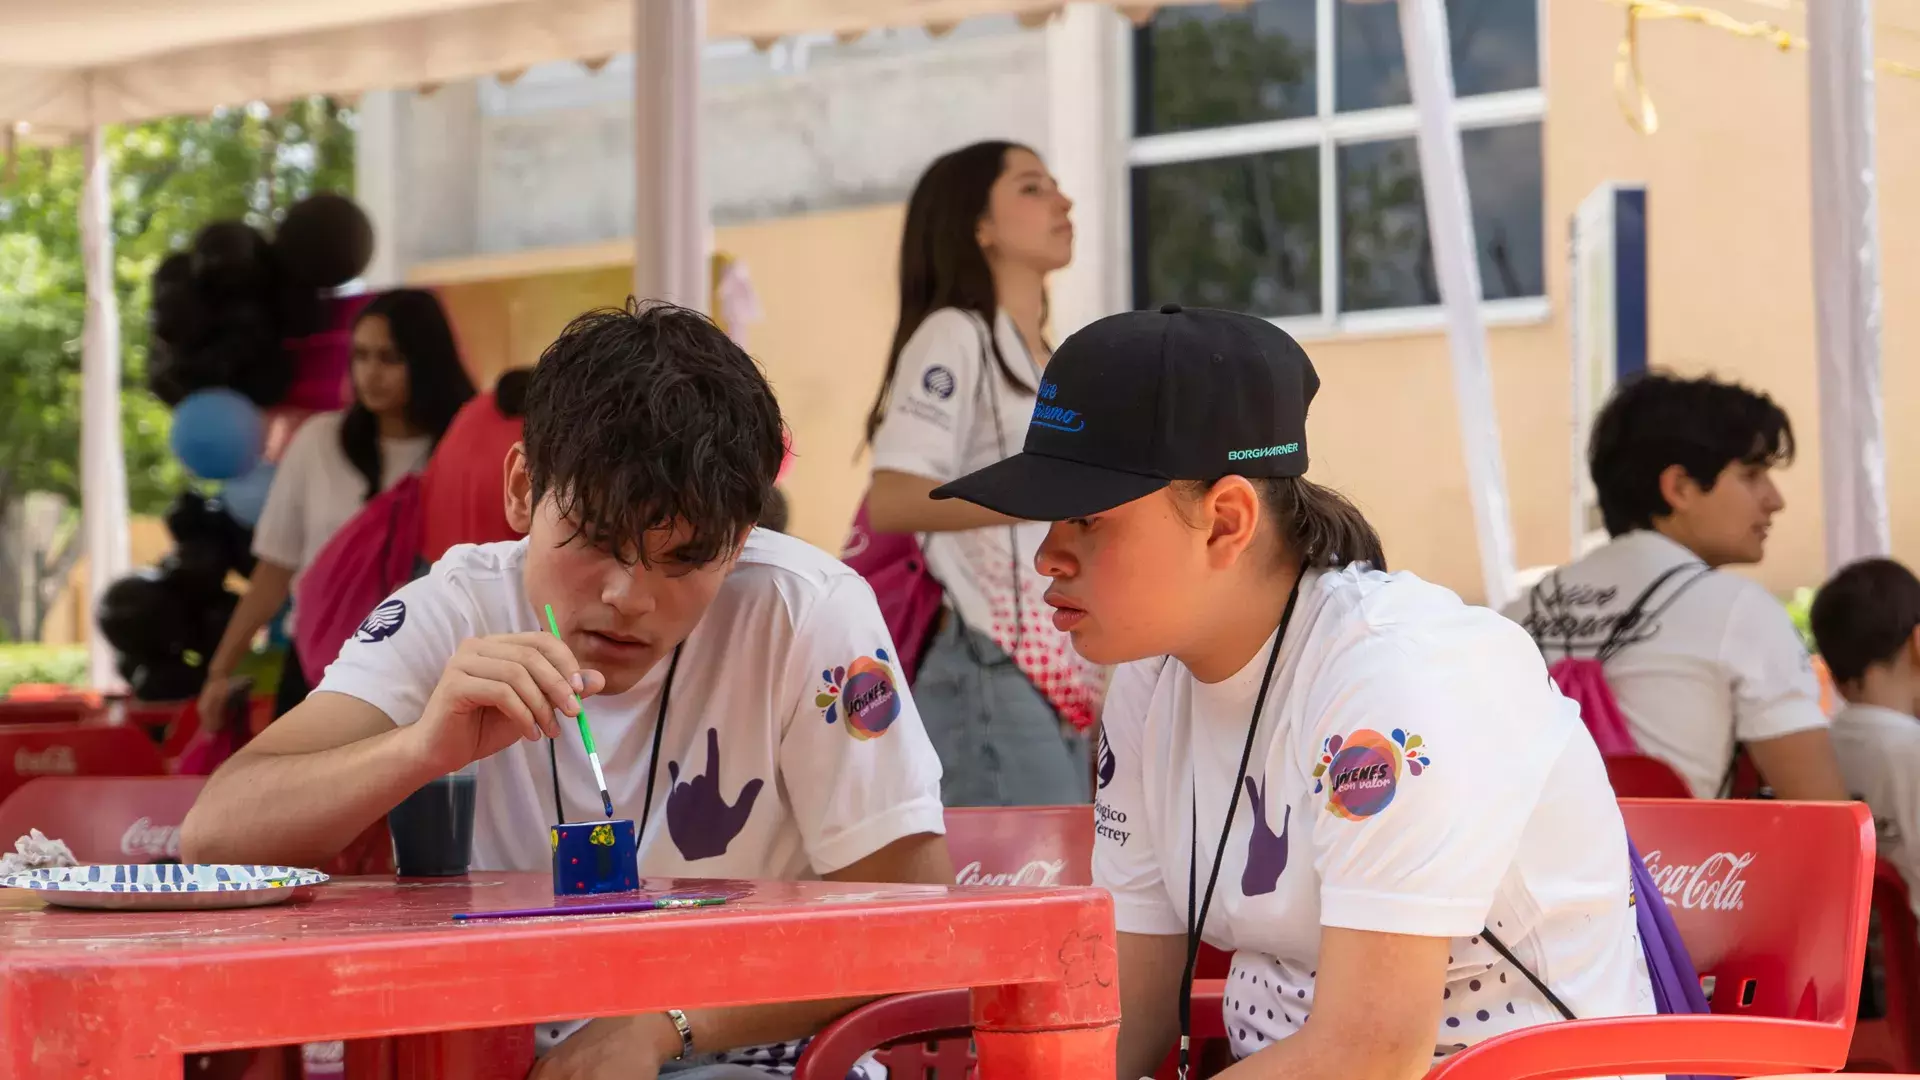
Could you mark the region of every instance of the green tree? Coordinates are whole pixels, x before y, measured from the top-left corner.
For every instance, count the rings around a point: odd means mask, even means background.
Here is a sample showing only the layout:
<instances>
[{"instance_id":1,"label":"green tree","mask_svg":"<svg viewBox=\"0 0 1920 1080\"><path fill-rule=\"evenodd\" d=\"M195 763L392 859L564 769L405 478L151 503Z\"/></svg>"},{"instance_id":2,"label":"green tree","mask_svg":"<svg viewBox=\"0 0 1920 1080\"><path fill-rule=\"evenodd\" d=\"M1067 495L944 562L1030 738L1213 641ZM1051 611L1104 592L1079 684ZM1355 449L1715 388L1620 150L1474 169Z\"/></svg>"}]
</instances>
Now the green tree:
<instances>
[{"instance_id":1,"label":"green tree","mask_svg":"<svg viewBox=\"0 0 1920 1080\"><path fill-rule=\"evenodd\" d=\"M186 245L202 224L235 217L269 229L288 205L317 190L352 192L353 119L350 111L327 99L311 97L275 112L260 104L221 110L210 117L174 118L108 130L106 142L112 185L115 274L122 326L122 418L130 503L134 513L156 513L188 482L167 448L169 413L145 388L149 280L160 259ZM29 492L51 492L78 506L80 361L85 289L77 217L83 176L82 151L76 146L44 151L23 148L0 178L0 515ZM17 567L0 565L0 634L36 635L38 616L21 626L19 598L10 594L21 576ZM74 552L30 554L41 562L30 576L58 581ZM11 546L0 542L0 564ZM44 599L27 606L44 611Z\"/></svg>"}]
</instances>

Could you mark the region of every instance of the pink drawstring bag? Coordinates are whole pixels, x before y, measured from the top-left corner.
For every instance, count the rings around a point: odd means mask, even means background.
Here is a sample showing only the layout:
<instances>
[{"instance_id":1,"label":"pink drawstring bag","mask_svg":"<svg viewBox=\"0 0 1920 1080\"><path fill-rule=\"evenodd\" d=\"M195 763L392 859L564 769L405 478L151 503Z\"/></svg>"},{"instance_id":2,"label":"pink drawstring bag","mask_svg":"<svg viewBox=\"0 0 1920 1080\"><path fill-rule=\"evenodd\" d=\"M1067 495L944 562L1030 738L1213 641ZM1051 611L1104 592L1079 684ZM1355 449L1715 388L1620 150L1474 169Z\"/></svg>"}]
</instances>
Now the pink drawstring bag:
<instances>
[{"instance_id":1,"label":"pink drawstring bag","mask_svg":"<svg viewBox=\"0 0 1920 1080\"><path fill-rule=\"evenodd\" d=\"M419 477L411 473L371 500L329 540L303 574L296 596L294 641L308 685L315 687L345 644L393 591L413 578L422 545L424 514Z\"/></svg>"},{"instance_id":2,"label":"pink drawstring bag","mask_svg":"<svg viewBox=\"0 0 1920 1080\"><path fill-rule=\"evenodd\" d=\"M879 533L872 529L866 500L862 500L840 558L866 580L876 596L885 625L896 647L902 670L909 683L913 680L937 622L945 591L928 569L925 557L914 533Z\"/></svg>"},{"instance_id":3,"label":"pink drawstring bag","mask_svg":"<svg viewBox=\"0 0 1920 1080\"><path fill-rule=\"evenodd\" d=\"M1680 583L1659 610L1664 611L1691 585L1710 571L1701 563L1687 563L1672 568L1655 578L1616 621L1592 657L1574 656L1571 637L1566 641L1563 658L1550 664L1547 672L1563 696L1578 704L1584 724L1602 756L1636 755L1641 752L1606 677L1604 666L1619 650L1634 642L1647 618L1646 608L1657 590L1685 569L1695 569L1693 576ZM1543 581L1532 593L1528 625L1540 625ZM1542 644L1543 631L1536 631L1536 644Z\"/></svg>"},{"instance_id":4,"label":"pink drawstring bag","mask_svg":"<svg viewBox=\"0 0 1920 1080\"><path fill-rule=\"evenodd\" d=\"M1586 727L1602 756L1635 755L1640 751L1606 679L1602 662L1595 658L1569 656L1551 664L1547 672L1563 695L1577 704Z\"/></svg>"}]
</instances>

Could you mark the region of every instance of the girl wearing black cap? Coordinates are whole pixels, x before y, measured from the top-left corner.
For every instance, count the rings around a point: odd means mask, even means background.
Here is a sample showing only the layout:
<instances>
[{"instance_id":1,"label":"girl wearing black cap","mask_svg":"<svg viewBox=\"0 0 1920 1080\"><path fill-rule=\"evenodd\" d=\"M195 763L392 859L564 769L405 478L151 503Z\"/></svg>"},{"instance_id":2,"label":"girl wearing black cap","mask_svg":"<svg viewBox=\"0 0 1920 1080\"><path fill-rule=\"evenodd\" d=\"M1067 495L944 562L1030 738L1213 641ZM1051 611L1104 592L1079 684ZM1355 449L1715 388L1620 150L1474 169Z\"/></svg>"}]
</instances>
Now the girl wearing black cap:
<instances>
[{"instance_id":1,"label":"girl wearing black cap","mask_svg":"<svg viewBox=\"0 0 1920 1080\"><path fill-rule=\"evenodd\" d=\"M1122 665L1107 694L1099 756L1094 876L1114 895L1123 1010L1119 1077L1148 1075L1187 1028L1188 972L1201 939L1234 954L1224 1002L1235 1079L1396 1080L1421 1076L1436 1058L1505 1031L1565 1018L1649 1014L1655 1006L1633 914L1626 833L1599 755L1572 705L1553 690L1533 642L1512 624L1408 573L1388 574L1376 533L1348 500L1306 480L1305 414L1319 382L1300 347L1264 319L1174 307L1103 319L1065 341L1048 369L1022 453L935 493L1054 524L1037 557L1055 622L1089 661Z\"/></svg>"},{"instance_id":2,"label":"girl wearing black cap","mask_svg":"<svg viewBox=\"0 0 1920 1080\"><path fill-rule=\"evenodd\" d=\"M911 687L943 765L943 801L949 806L1084 803L1091 785L1086 730L1094 720L1098 675L1049 621L1032 559L1047 528L974 507L929 500L932 488L1016 452L1050 350L1041 330L1046 318L1046 275L1067 265L1072 255L1071 205L1038 156L1025 147L993 140L955 150L930 165L909 200L901 250L899 324L868 427L874 473L866 505L876 532L919 534L928 570L945 592L945 603Z\"/></svg>"}]
</instances>

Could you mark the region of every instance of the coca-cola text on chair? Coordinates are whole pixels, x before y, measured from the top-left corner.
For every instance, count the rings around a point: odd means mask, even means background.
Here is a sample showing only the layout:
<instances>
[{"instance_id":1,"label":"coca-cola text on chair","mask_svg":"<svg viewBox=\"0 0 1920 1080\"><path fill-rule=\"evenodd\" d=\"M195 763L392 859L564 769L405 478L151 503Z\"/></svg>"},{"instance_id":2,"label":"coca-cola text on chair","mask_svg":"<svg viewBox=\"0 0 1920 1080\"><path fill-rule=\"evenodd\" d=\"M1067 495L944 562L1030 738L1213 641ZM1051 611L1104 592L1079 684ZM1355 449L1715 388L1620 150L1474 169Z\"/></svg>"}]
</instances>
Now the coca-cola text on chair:
<instances>
[{"instance_id":1,"label":"coca-cola text on chair","mask_svg":"<svg viewBox=\"0 0 1920 1080\"><path fill-rule=\"evenodd\" d=\"M1581 1019L1508 1032L1444 1059L1427 1080L1571 1080L1578 1077L1657 1074L1764 1075L1840 1068L1846 1060L1858 1007L1876 845L1871 817L1860 803L1791 803L1761 800L1626 800L1620 801L1629 833L1642 853L1711 996L1712 1014Z\"/></svg>"}]
</instances>

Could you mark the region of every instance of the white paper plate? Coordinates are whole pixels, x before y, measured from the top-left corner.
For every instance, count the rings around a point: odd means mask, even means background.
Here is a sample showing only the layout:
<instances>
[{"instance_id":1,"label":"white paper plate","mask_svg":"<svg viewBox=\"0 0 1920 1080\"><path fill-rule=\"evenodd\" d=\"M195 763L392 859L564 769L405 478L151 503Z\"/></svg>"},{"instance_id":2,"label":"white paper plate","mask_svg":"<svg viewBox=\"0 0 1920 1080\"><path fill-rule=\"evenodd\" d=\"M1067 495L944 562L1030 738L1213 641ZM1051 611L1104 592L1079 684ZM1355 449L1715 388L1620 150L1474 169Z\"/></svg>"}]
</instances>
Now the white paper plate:
<instances>
[{"instance_id":1,"label":"white paper plate","mask_svg":"<svg viewBox=\"0 0 1920 1080\"><path fill-rule=\"evenodd\" d=\"M250 907L277 904L311 897L314 887L329 880L327 875L314 870L284 866L205 864L101 865L32 870L0 877L0 888L26 889L36 893L49 904L68 907L115 910L177 910Z\"/></svg>"}]
</instances>

